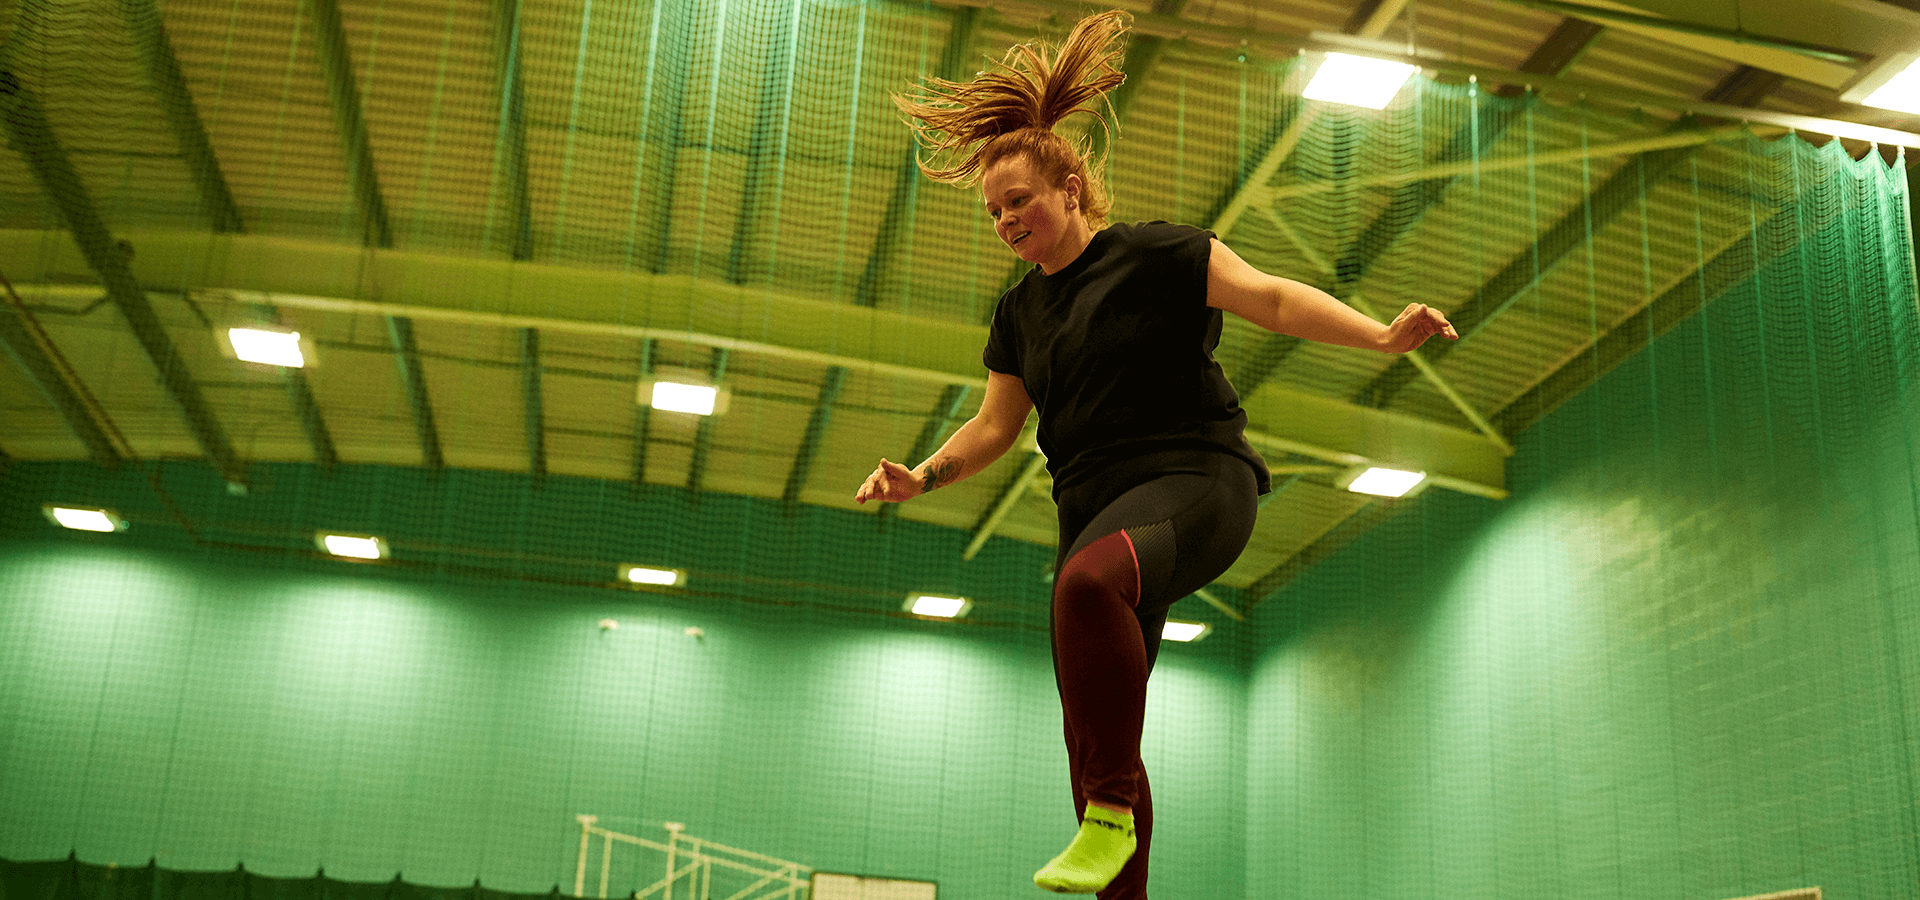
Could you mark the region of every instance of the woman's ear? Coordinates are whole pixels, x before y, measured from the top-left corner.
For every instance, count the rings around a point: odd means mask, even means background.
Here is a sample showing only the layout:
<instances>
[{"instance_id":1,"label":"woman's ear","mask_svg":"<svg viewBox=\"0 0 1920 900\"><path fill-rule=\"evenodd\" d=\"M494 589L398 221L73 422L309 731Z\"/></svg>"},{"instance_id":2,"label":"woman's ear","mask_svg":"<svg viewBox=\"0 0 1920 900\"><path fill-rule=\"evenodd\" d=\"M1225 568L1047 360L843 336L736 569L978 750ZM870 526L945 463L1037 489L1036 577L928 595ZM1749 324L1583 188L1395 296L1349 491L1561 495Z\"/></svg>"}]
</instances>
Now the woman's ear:
<instances>
[{"instance_id":1,"label":"woman's ear","mask_svg":"<svg viewBox=\"0 0 1920 900\"><path fill-rule=\"evenodd\" d=\"M1079 200L1084 184L1081 178L1076 174L1069 174L1063 184L1063 189L1067 195L1066 208L1071 211L1077 209Z\"/></svg>"}]
</instances>

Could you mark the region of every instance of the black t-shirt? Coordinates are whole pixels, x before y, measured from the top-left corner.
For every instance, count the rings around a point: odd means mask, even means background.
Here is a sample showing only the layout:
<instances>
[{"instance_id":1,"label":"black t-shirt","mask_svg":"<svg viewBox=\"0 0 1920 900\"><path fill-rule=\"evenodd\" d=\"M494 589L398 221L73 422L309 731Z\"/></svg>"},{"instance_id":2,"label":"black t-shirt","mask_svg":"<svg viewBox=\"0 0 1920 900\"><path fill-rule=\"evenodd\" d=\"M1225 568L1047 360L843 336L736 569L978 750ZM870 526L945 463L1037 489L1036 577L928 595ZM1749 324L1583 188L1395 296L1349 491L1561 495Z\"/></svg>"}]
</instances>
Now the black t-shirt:
<instances>
[{"instance_id":1,"label":"black t-shirt","mask_svg":"<svg viewBox=\"0 0 1920 900\"><path fill-rule=\"evenodd\" d=\"M1247 415L1212 352L1221 337L1222 312L1205 304L1211 232L1188 226L1151 222L1111 226L1097 233L1079 258L1050 276L1036 266L997 303L983 360L988 369L1020 377L1039 414L1038 441L1055 481L1055 496L1107 468L1163 452L1214 451L1242 457L1255 468L1262 494L1271 489L1265 463L1243 438Z\"/></svg>"}]
</instances>

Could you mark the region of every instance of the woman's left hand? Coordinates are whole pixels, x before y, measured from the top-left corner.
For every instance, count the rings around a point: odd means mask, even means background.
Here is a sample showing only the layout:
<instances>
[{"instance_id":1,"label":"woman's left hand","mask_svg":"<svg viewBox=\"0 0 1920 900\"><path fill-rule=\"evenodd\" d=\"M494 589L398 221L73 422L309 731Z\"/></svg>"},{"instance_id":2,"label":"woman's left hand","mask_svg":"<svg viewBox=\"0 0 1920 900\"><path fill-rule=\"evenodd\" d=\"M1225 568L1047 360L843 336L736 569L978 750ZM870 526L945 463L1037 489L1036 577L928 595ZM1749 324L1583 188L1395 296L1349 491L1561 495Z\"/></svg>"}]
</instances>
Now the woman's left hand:
<instances>
[{"instance_id":1,"label":"woman's left hand","mask_svg":"<svg viewBox=\"0 0 1920 900\"><path fill-rule=\"evenodd\" d=\"M1420 303L1412 303L1389 325L1380 350L1391 353L1405 353L1417 348L1433 335L1441 335L1453 340L1459 340L1459 334L1439 310Z\"/></svg>"}]
</instances>

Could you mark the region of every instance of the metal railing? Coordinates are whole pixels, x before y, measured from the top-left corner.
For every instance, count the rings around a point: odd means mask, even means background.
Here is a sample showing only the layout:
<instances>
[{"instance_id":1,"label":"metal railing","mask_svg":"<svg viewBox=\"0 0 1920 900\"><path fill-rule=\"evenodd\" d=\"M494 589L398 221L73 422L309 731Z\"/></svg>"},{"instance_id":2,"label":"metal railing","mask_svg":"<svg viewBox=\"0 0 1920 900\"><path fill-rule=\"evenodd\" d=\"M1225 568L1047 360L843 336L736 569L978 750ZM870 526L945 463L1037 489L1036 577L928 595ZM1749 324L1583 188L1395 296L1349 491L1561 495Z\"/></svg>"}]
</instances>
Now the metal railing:
<instances>
[{"instance_id":1,"label":"metal railing","mask_svg":"<svg viewBox=\"0 0 1920 900\"><path fill-rule=\"evenodd\" d=\"M733 889L719 900L809 900L812 867L686 835L682 823L663 823L668 834L664 843L597 827L598 816L577 815L581 828L574 897L586 897L586 876L595 836L600 836L598 898L607 899L616 845L627 845L664 854L663 877L644 888L631 892L630 900L675 900L677 887L681 900L714 900L716 866L721 870L721 890Z\"/></svg>"}]
</instances>

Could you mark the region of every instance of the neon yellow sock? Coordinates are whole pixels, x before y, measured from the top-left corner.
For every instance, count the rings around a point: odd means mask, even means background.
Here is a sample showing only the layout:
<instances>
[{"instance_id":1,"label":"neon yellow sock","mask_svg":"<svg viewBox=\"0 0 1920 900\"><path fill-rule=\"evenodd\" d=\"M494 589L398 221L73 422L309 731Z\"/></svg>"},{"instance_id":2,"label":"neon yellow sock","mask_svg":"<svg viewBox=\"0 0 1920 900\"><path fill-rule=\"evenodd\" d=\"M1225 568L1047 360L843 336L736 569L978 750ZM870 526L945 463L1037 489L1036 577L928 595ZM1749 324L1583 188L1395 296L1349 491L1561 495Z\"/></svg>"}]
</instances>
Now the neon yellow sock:
<instances>
[{"instance_id":1,"label":"neon yellow sock","mask_svg":"<svg viewBox=\"0 0 1920 900\"><path fill-rule=\"evenodd\" d=\"M1058 893L1095 893L1107 886L1117 875L1137 848L1133 815L1116 813L1089 803L1086 809L1080 829L1069 847L1034 875L1034 882L1041 887Z\"/></svg>"}]
</instances>

